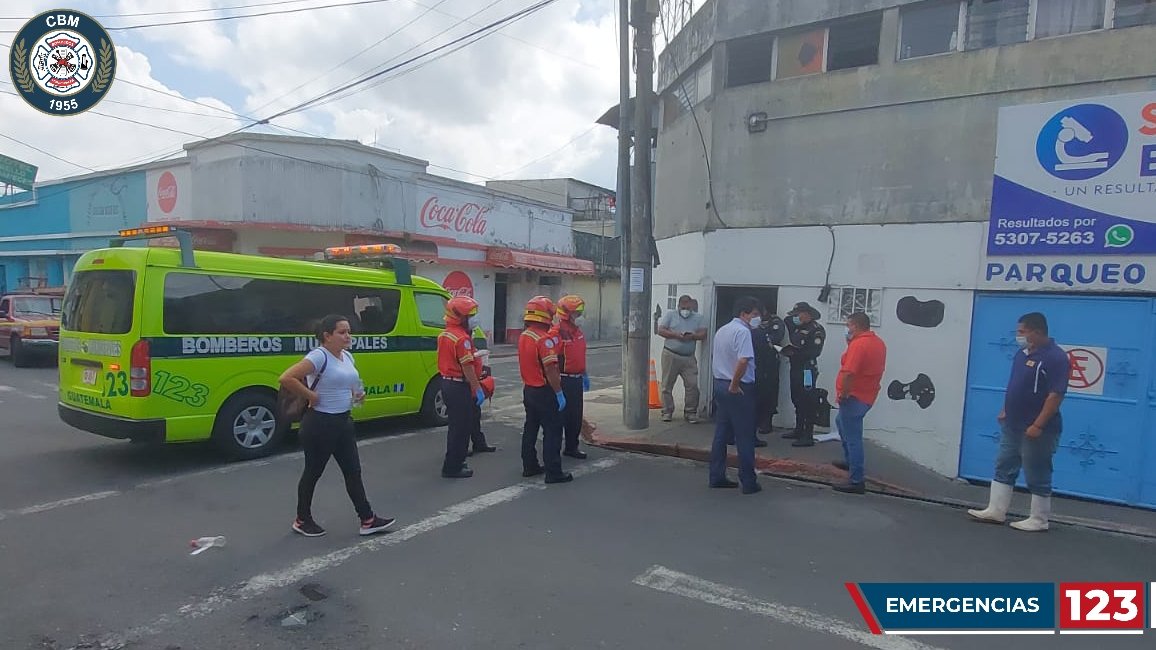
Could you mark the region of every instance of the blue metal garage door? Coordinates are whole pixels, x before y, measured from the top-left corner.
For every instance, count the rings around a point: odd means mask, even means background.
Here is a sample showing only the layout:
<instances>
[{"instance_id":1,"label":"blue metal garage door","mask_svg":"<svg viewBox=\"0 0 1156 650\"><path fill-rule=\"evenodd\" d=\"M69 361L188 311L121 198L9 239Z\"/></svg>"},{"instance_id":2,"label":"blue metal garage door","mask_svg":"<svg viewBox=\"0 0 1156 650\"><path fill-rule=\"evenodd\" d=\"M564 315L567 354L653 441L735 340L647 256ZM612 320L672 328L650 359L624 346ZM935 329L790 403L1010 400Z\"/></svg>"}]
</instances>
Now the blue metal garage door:
<instances>
[{"instance_id":1,"label":"blue metal garage door","mask_svg":"<svg viewBox=\"0 0 1156 650\"><path fill-rule=\"evenodd\" d=\"M1061 408L1065 424L1055 462L1054 488L1058 493L1156 508L1156 371L1156 300L1142 297L1066 296L1021 294L979 295L975 299L959 474L966 479L991 480L1000 431L996 418L1001 407L1012 358L1017 351L1014 328L1020 315L1038 310L1048 317L1050 332L1057 343L1068 349L1074 365L1068 395Z\"/></svg>"}]
</instances>

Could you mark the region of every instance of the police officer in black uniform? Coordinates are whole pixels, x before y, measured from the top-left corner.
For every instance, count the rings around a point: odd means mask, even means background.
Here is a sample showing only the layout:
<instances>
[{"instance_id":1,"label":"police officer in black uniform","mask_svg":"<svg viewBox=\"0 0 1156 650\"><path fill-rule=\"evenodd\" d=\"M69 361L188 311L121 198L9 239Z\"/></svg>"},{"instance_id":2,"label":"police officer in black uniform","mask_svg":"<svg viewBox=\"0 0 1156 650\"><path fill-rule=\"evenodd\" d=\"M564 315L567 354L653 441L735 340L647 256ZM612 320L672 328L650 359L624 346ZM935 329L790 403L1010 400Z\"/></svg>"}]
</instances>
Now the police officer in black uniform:
<instances>
[{"instance_id":1,"label":"police officer in black uniform","mask_svg":"<svg viewBox=\"0 0 1156 650\"><path fill-rule=\"evenodd\" d=\"M813 432L819 406L817 388L818 374L817 358L821 355L826 337L825 329L818 322L820 312L805 302L799 302L787 316L786 326L790 344L782 350L790 359L790 376L791 396L796 414L796 425L793 431L783 434L783 438L794 438L793 447L808 447L814 445Z\"/></svg>"},{"instance_id":2,"label":"police officer in black uniform","mask_svg":"<svg viewBox=\"0 0 1156 650\"><path fill-rule=\"evenodd\" d=\"M752 334L756 368L756 416L757 434L769 434L772 429L772 418L777 412L778 399L780 383L780 354L776 347L782 345L786 334L785 323L771 310L764 305L760 324L752 329ZM767 442L756 437L756 447L766 446Z\"/></svg>"}]
</instances>

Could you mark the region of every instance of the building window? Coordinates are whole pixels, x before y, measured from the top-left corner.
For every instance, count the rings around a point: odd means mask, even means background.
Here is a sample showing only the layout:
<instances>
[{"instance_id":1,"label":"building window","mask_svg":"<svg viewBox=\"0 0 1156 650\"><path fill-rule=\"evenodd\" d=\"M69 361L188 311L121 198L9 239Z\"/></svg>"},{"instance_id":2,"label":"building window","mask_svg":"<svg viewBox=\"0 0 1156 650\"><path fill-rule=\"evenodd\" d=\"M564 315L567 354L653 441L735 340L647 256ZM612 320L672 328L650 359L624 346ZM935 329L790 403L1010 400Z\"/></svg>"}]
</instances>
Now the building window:
<instances>
[{"instance_id":1,"label":"building window","mask_svg":"<svg viewBox=\"0 0 1156 650\"><path fill-rule=\"evenodd\" d=\"M1156 24L1156 0L1115 0L1115 11L1114 26L1120 28L1152 24Z\"/></svg>"},{"instance_id":2,"label":"building window","mask_svg":"<svg viewBox=\"0 0 1156 650\"><path fill-rule=\"evenodd\" d=\"M842 324L852 313L863 312L867 314L873 327L878 327L881 323L880 317L882 290L852 287L842 287L834 289L829 306L829 313L828 322L834 324Z\"/></svg>"},{"instance_id":3,"label":"building window","mask_svg":"<svg viewBox=\"0 0 1156 650\"><path fill-rule=\"evenodd\" d=\"M1042 38L1065 35L1102 29L1104 25L1104 16L1105 4L1104 0L1037 0L1035 38Z\"/></svg>"},{"instance_id":4,"label":"building window","mask_svg":"<svg viewBox=\"0 0 1156 650\"><path fill-rule=\"evenodd\" d=\"M819 29L811 31L782 35L777 40L776 79L783 79L824 72L827 38L827 29Z\"/></svg>"},{"instance_id":5,"label":"building window","mask_svg":"<svg viewBox=\"0 0 1156 650\"><path fill-rule=\"evenodd\" d=\"M667 306L668 311L674 310L677 308L678 296L677 292L678 288L676 284L668 285Z\"/></svg>"},{"instance_id":6,"label":"building window","mask_svg":"<svg viewBox=\"0 0 1156 650\"><path fill-rule=\"evenodd\" d=\"M960 2L952 2L910 6L901 12L900 60L950 52L958 49L959 42Z\"/></svg>"},{"instance_id":7,"label":"building window","mask_svg":"<svg viewBox=\"0 0 1156 650\"><path fill-rule=\"evenodd\" d=\"M663 127L668 126L680 117L709 97L712 91L712 64L709 59L693 72L671 86L663 96L662 110L663 120Z\"/></svg>"},{"instance_id":8,"label":"building window","mask_svg":"<svg viewBox=\"0 0 1156 650\"><path fill-rule=\"evenodd\" d=\"M1027 40L1031 0L968 0L966 23L967 28L966 49L970 50L1019 43Z\"/></svg>"},{"instance_id":9,"label":"building window","mask_svg":"<svg viewBox=\"0 0 1156 650\"><path fill-rule=\"evenodd\" d=\"M828 31L827 62L826 70L831 71L859 67L877 64L880 40L881 14L876 13L832 24Z\"/></svg>"},{"instance_id":10,"label":"building window","mask_svg":"<svg viewBox=\"0 0 1156 650\"><path fill-rule=\"evenodd\" d=\"M769 34L762 34L754 36L730 41L727 44L727 75L726 84L728 88L771 81L771 74L774 37Z\"/></svg>"}]
</instances>

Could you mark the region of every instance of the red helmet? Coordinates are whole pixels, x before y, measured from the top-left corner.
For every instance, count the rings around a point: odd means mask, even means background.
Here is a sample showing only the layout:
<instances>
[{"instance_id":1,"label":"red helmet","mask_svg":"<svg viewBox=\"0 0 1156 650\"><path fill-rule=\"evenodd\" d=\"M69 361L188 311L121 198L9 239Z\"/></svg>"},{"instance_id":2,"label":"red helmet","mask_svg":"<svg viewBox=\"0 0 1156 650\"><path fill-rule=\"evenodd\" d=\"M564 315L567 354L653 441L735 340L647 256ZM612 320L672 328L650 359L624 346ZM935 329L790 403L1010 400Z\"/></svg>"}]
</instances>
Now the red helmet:
<instances>
[{"instance_id":1,"label":"red helmet","mask_svg":"<svg viewBox=\"0 0 1156 650\"><path fill-rule=\"evenodd\" d=\"M543 296L537 296L527 301L523 321L536 322L551 325L553 322L553 316L555 309L554 305L550 298Z\"/></svg>"},{"instance_id":2,"label":"red helmet","mask_svg":"<svg viewBox=\"0 0 1156 650\"><path fill-rule=\"evenodd\" d=\"M466 296L458 296L449 300L446 305L445 319L447 323L452 322L465 323L469 317L477 314L478 308L478 303L474 298Z\"/></svg>"},{"instance_id":3,"label":"red helmet","mask_svg":"<svg viewBox=\"0 0 1156 650\"><path fill-rule=\"evenodd\" d=\"M585 303L581 297L576 295L568 295L563 297L558 301L556 311L559 317L564 320L573 320L584 313Z\"/></svg>"}]
</instances>

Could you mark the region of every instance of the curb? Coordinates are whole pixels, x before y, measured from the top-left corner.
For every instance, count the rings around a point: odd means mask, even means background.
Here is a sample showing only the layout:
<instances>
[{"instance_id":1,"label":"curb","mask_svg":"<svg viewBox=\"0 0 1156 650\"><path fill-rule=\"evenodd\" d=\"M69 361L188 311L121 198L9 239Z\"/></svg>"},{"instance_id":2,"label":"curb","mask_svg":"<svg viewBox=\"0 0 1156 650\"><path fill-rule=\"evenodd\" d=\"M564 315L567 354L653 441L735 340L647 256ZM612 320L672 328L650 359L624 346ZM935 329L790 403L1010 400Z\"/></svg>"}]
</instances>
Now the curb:
<instances>
[{"instance_id":1,"label":"curb","mask_svg":"<svg viewBox=\"0 0 1156 650\"><path fill-rule=\"evenodd\" d=\"M786 459L762 457L756 456L756 472L767 476L825 485L829 485L846 480L847 473L830 465ZM679 458L701 462L709 462L710 449L672 444L639 442L627 439L604 438L591 431L583 431L583 439L587 444L609 450ZM960 510L981 508L985 505L946 497L932 497L920 494L901 486L867 477L867 491L875 494L925 503L949 506ZM1052 523L1086 529L1156 540L1156 530L1106 521L1059 515L1053 515L1050 519ZM728 452L727 467L738 467L737 455ZM1008 511L1010 515L1026 517L1028 513Z\"/></svg>"}]
</instances>

